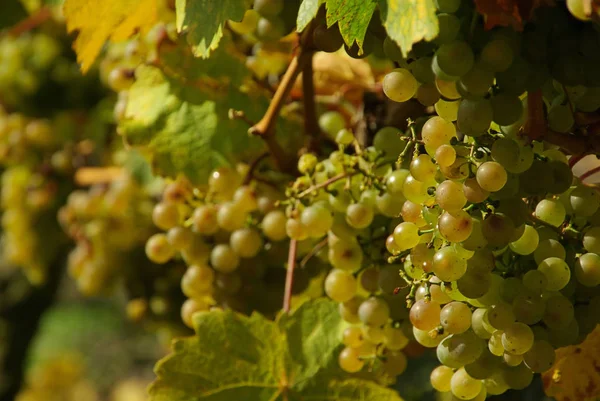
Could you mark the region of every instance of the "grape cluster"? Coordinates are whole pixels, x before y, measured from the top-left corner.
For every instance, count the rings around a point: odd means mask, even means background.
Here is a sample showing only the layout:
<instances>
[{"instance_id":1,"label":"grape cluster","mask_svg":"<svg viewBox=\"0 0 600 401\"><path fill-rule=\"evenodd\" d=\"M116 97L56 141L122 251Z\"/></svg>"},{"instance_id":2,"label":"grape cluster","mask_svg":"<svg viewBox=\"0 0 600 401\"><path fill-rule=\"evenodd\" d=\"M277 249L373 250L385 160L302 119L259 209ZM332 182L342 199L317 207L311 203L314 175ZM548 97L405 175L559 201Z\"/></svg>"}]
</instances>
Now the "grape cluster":
<instances>
[{"instance_id":1,"label":"grape cluster","mask_svg":"<svg viewBox=\"0 0 600 401\"><path fill-rule=\"evenodd\" d=\"M256 309L270 316L280 308L286 272L284 265L287 255L286 230L286 214L275 206L281 195L268 185L254 180L243 181L248 166L240 166L239 170L225 167L213 171L207 187L198 188L181 179L166 185L162 199L153 209L152 218L155 225L163 231L150 237L146 243L146 253L149 259L156 263L162 264L174 259L182 259L188 267L181 280L181 289L189 299L184 303L181 313L184 322L191 327L191 317L196 311L206 310L214 305L248 313ZM308 287L311 277L319 273L319 263L311 263L296 272L295 279L298 285L295 289L296 294Z\"/></svg>"},{"instance_id":2,"label":"grape cluster","mask_svg":"<svg viewBox=\"0 0 600 401\"><path fill-rule=\"evenodd\" d=\"M142 187L132 178L126 175L108 184L95 184L87 190L77 189L70 193L65 204L58 212L58 219L66 233L77 243L69 254L67 266L70 275L77 283L79 290L86 295L96 295L113 287L117 279L123 277L128 255L137 247L141 247L154 231L151 219L151 214L154 201Z\"/></svg>"}]
</instances>

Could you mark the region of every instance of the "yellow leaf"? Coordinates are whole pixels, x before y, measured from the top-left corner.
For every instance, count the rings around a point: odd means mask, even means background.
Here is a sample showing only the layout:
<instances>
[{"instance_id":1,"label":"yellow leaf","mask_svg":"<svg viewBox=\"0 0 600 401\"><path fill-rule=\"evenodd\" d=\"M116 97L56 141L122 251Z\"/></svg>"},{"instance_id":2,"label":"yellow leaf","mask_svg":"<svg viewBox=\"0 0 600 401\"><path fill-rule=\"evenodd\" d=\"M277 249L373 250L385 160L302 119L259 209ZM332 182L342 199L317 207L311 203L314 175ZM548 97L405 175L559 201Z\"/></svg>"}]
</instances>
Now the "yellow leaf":
<instances>
[{"instance_id":1,"label":"yellow leaf","mask_svg":"<svg viewBox=\"0 0 600 401\"><path fill-rule=\"evenodd\" d=\"M63 3L68 32L78 31L78 35L74 43L74 48L83 72L87 72L100 52L106 40L121 41L126 39L138 31L147 32L158 20L162 6L159 6L159 0L67 0Z\"/></svg>"},{"instance_id":2,"label":"yellow leaf","mask_svg":"<svg viewBox=\"0 0 600 401\"><path fill-rule=\"evenodd\" d=\"M553 367L542 375L546 394L553 397L558 401L590 401L597 400L600 396L600 326L596 326L593 332L588 335L584 342L578 345L559 348L556 353L556 361Z\"/></svg>"}]
</instances>

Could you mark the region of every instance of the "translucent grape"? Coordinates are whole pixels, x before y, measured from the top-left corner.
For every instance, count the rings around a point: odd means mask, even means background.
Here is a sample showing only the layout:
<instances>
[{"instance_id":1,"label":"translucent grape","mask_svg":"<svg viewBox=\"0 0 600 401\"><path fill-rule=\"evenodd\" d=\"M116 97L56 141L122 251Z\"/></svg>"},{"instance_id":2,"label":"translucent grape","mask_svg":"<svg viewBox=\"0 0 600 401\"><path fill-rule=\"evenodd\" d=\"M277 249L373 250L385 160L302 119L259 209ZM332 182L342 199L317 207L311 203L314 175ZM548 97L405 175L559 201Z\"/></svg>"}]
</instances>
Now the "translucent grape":
<instances>
[{"instance_id":1,"label":"translucent grape","mask_svg":"<svg viewBox=\"0 0 600 401\"><path fill-rule=\"evenodd\" d=\"M222 273L230 273L236 270L239 264L239 257L235 252L229 245L223 244L217 244L212 250L210 256L210 261L213 268L218 271Z\"/></svg>"},{"instance_id":2,"label":"translucent grape","mask_svg":"<svg viewBox=\"0 0 600 401\"><path fill-rule=\"evenodd\" d=\"M453 334L462 333L466 331L470 328L472 315L470 308L465 303L459 302L450 302L443 307L440 313L440 317L439 317L441 324L446 332Z\"/></svg>"},{"instance_id":3,"label":"translucent grape","mask_svg":"<svg viewBox=\"0 0 600 401\"><path fill-rule=\"evenodd\" d=\"M439 184L436 190L435 199L441 208L449 212L454 212L463 208L467 201L463 191L462 185L454 181L447 180Z\"/></svg>"},{"instance_id":4,"label":"translucent grape","mask_svg":"<svg viewBox=\"0 0 600 401\"><path fill-rule=\"evenodd\" d=\"M474 55L472 49L466 42L460 41L455 41L450 43L441 45L436 52L434 56L434 72L438 73L435 70L435 65L445 74L449 76L459 77L465 74L473 67L474 61Z\"/></svg>"},{"instance_id":5,"label":"translucent grape","mask_svg":"<svg viewBox=\"0 0 600 401\"><path fill-rule=\"evenodd\" d=\"M382 87L383 85L383 90L387 97L396 102L406 102L414 96L418 87L418 82L408 69L398 68L386 75L383 80Z\"/></svg>"},{"instance_id":6,"label":"translucent grape","mask_svg":"<svg viewBox=\"0 0 600 401\"><path fill-rule=\"evenodd\" d=\"M463 210L459 210L454 212L444 212L440 217L438 221L438 228L443 237L449 241L455 243L465 241L471 235L473 228L473 220L469 214Z\"/></svg>"},{"instance_id":7,"label":"translucent grape","mask_svg":"<svg viewBox=\"0 0 600 401\"><path fill-rule=\"evenodd\" d=\"M246 214L243 209L236 204L231 202L227 202L220 205L217 214L217 222L219 226L226 231L234 231L243 227L246 219Z\"/></svg>"},{"instance_id":8,"label":"translucent grape","mask_svg":"<svg viewBox=\"0 0 600 401\"><path fill-rule=\"evenodd\" d=\"M240 257L247 258L251 258L257 255L261 250L263 243L262 238L257 230L249 228L242 228L244 229L237 230L233 232L230 238L230 243L231 247Z\"/></svg>"},{"instance_id":9,"label":"translucent grape","mask_svg":"<svg viewBox=\"0 0 600 401\"><path fill-rule=\"evenodd\" d=\"M560 290L566 286L570 279L571 273L569 267L565 261L557 257L550 257L543 260L538 266L538 270L542 272L546 277L548 281L547 289L551 291L556 291Z\"/></svg>"},{"instance_id":10,"label":"translucent grape","mask_svg":"<svg viewBox=\"0 0 600 401\"><path fill-rule=\"evenodd\" d=\"M287 219L284 212L279 210L274 210L267 213L264 217L261 223L262 232L267 238L273 241L280 241L286 238L287 233L286 228ZM308 229L303 222L303 226L308 233Z\"/></svg>"},{"instance_id":11,"label":"translucent grape","mask_svg":"<svg viewBox=\"0 0 600 401\"><path fill-rule=\"evenodd\" d=\"M553 199L543 199L536 205L535 212L536 217L545 222L556 227L560 226L564 222L566 215L566 211L563 204L559 200Z\"/></svg>"},{"instance_id":12,"label":"translucent grape","mask_svg":"<svg viewBox=\"0 0 600 401\"><path fill-rule=\"evenodd\" d=\"M523 233L519 239L509 244L511 250L518 254L523 255L528 255L534 252L538 246L539 242L539 235L536 229L529 225L525 225L525 229Z\"/></svg>"},{"instance_id":13,"label":"translucent grape","mask_svg":"<svg viewBox=\"0 0 600 401\"><path fill-rule=\"evenodd\" d=\"M540 240L538 246L534 252L534 260L538 265L547 258L554 257L564 259L566 255L566 251L560 242L554 239L548 238L550 239Z\"/></svg>"},{"instance_id":14,"label":"translucent grape","mask_svg":"<svg viewBox=\"0 0 600 401\"><path fill-rule=\"evenodd\" d=\"M360 229L365 228L369 226L373 220L374 216L374 212L372 207L361 202L349 205L346 211L346 220L348 224L352 227Z\"/></svg>"},{"instance_id":15,"label":"translucent grape","mask_svg":"<svg viewBox=\"0 0 600 401\"><path fill-rule=\"evenodd\" d=\"M457 124L460 131L467 135L474 136L480 136L488 130L493 119L493 110L489 100L483 99L463 99L460 103L457 115Z\"/></svg>"},{"instance_id":16,"label":"translucent grape","mask_svg":"<svg viewBox=\"0 0 600 401\"><path fill-rule=\"evenodd\" d=\"M434 107L436 112L438 116L442 118L448 122L452 122L457 120L458 116L458 111L461 103L459 100L449 101L441 99L435 103Z\"/></svg>"},{"instance_id":17,"label":"translucent grape","mask_svg":"<svg viewBox=\"0 0 600 401\"><path fill-rule=\"evenodd\" d=\"M487 199L489 195L489 191L484 190L478 183L476 178L472 177L467 179L463 183L463 191L467 200L473 203L478 203L482 202Z\"/></svg>"},{"instance_id":18,"label":"translucent grape","mask_svg":"<svg viewBox=\"0 0 600 401\"><path fill-rule=\"evenodd\" d=\"M219 230L219 226L217 220L217 207L214 205L202 205L195 209L192 215L192 228L196 233L206 235L211 235L215 233Z\"/></svg>"},{"instance_id":19,"label":"translucent grape","mask_svg":"<svg viewBox=\"0 0 600 401\"><path fill-rule=\"evenodd\" d=\"M541 295L546 289L548 284L548 281L545 275L541 271L537 270L530 270L524 275L522 279L524 287L533 294L537 294Z\"/></svg>"},{"instance_id":20,"label":"translucent grape","mask_svg":"<svg viewBox=\"0 0 600 401\"><path fill-rule=\"evenodd\" d=\"M345 347L339 355L338 360L340 367L345 371L349 373L353 373L358 372L362 369L365 363L357 349L353 348Z\"/></svg>"},{"instance_id":21,"label":"translucent grape","mask_svg":"<svg viewBox=\"0 0 600 401\"><path fill-rule=\"evenodd\" d=\"M487 311L486 316L487 320L492 327L498 330L504 330L515 321L515 317L511 305L501 302L490 306Z\"/></svg>"},{"instance_id":22,"label":"translucent grape","mask_svg":"<svg viewBox=\"0 0 600 401\"><path fill-rule=\"evenodd\" d=\"M330 138L334 139L338 132L346 127L346 121L343 115L336 111L329 111L322 114L319 118L318 123L321 130L327 134Z\"/></svg>"},{"instance_id":23,"label":"translucent grape","mask_svg":"<svg viewBox=\"0 0 600 401\"><path fill-rule=\"evenodd\" d=\"M401 250L409 249L412 248L418 244L420 240L418 227L413 223L408 222L404 222L397 225L394 230L393 235L395 242Z\"/></svg>"},{"instance_id":24,"label":"translucent grape","mask_svg":"<svg viewBox=\"0 0 600 401\"><path fill-rule=\"evenodd\" d=\"M475 361L479 358L483 351L484 345L483 340L478 337L473 331L469 330L463 333L450 335L442 340L437 347L436 352L439 361L446 366L453 368L459 368Z\"/></svg>"},{"instance_id":25,"label":"translucent grape","mask_svg":"<svg viewBox=\"0 0 600 401\"><path fill-rule=\"evenodd\" d=\"M465 274L467 266L467 262L459 256L455 249L451 247L445 247L437 251L434 256L432 268L437 277L444 281L455 281Z\"/></svg>"},{"instance_id":26,"label":"translucent grape","mask_svg":"<svg viewBox=\"0 0 600 401\"><path fill-rule=\"evenodd\" d=\"M443 117L434 116L426 121L421 130L421 136L426 148L435 151L441 146L449 143L452 138L456 135L456 129L452 123L442 118Z\"/></svg>"},{"instance_id":27,"label":"translucent grape","mask_svg":"<svg viewBox=\"0 0 600 401\"><path fill-rule=\"evenodd\" d=\"M355 271L359 269L362 263L363 256L363 252L359 245L355 243L340 240L329 246L328 258L333 267L344 270L351 271Z\"/></svg>"},{"instance_id":28,"label":"translucent grape","mask_svg":"<svg viewBox=\"0 0 600 401\"><path fill-rule=\"evenodd\" d=\"M431 180L434 176L437 169L430 156L425 154L421 154L412 160L410 167L410 174L416 179L422 182L426 182Z\"/></svg>"},{"instance_id":29,"label":"translucent grape","mask_svg":"<svg viewBox=\"0 0 600 401\"><path fill-rule=\"evenodd\" d=\"M580 256L577 260L574 267L575 275L579 283L587 287L594 287L600 285L600 256L595 253L587 253Z\"/></svg>"},{"instance_id":30,"label":"translucent grape","mask_svg":"<svg viewBox=\"0 0 600 401\"><path fill-rule=\"evenodd\" d=\"M361 346L364 342L363 332L360 326L350 326L345 329L342 335L342 343L346 346L352 348L357 348Z\"/></svg>"},{"instance_id":31,"label":"translucent grape","mask_svg":"<svg viewBox=\"0 0 600 401\"><path fill-rule=\"evenodd\" d=\"M306 228L311 237L320 237L326 234L333 224L333 217L331 212L324 207L319 205L311 205L303 210L301 216L301 222Z\"/></svg>"},{"instance_id":32,"label":"translucent grape","mask_svg":"<svg viewBox=\"0 0 600 401\"><path fill-rule=\"evenodd\" d=\"M337 302L346 302L353 298L356 294L358 286L357 281L351 273L338 269L333 269L327 276L324 283L325 293L332 299Z\"/></svg>"},{"instance_id":33,"label":"translucent grape","mask_svg":"<svg viewBox=\"0 0 600 401\"><path fill-rule=\"evenodd\" d=\"M524 363L533 373L542 373L551 368L555 360L555 350L549 342L542 340L536 340L530 350L523 354Z\"/></svg>"},{"instance_id":34,"label":"translucent grape","mask_svg":"<svg viewBox=\"0 0 600 401\"><path fill-rule=\"evenodd\" d=\"M528 351L532 347L534 339L533 333L530 328L530 327L523 323L515 322L507 327L502 335L502 345L506 351L516 355L521 355Z\"/></svg>"},{"instance_id":35,"label":"translucent grape","mask_svg":"<svg viewBox=\"0 0 600 401\"><path fill-rule=\"evenodd\" d=\"M486 43L481 52L480 59L483 66L491 71L496 72L504 71L508 69L512 63L514 55L513 50L508 42L502 38L498 38Z\"/></svg>"},{"instance_id":36,"label":"translucent grape","mask_svg":"<svg viewBox=\"0 0 600 401\"><path fill-rule=\"evenodd\" d=\"M169 242L166 235L162 233L157 233L159 234L155 234L148 239L145 246L145 251L148 258L152 261L159 264L163 264L170 260L174 255L175 251Z\"/></svg>"},{"instance_id":37,"label":"translucent grape","mask_svg":"<svg viewBox=\"0 0 600 401\"><path fill-rule=\"evenodd\" d=\"M424 331L431 330L438 326L440 323L440 305L432 301L420 300L415 302L411 308L409 316L410 320L414 327Z\"/></svg>"},{"instance_id":38,"label":"translucent grape","mask_svg":"<svg viewBox=\"0 0 600 401\"><path fill-rule=\"evenodd\" d=\"M198 298L211 292L215 276L214 272L210 267L203 265L190 265L187 269L181 280L181 288L183 293L190 298Z\"/></svg>"},{"instance_id":39,"label":"translucent grape","mask_svg":"<svg viewBox=\"0 0 600 401\"><path fill-rule=\"evenodd\" d=\"M563 329L567 327L574 317L574 307L570 300L561 294L559 292L546 297L546 309L543 317L543 321L548 328L552 330Z\"/></svg>"},{"instance_id":40,"label":"translucent grape","mask_svg":"<svg viewBox=\"0 0 600 401\"><path fill-rule=\"evenodd\" d=\"M384 325L388 321L390 314L390 310L386 301L377 297L371 297L361 303L361 304L358 310L358 314L360 321L369 326L376 326L376 327Z\"/></svg>"},{"instance_id":41,"label":"translucent grape","mask_svg":"<svg viewBox=\"0 0 600 401\"><path fill-rule=\"evenodd\" d=\"M578 186L570 193L569 200L570 205L576 215L583 217L590 217L599 209L600 203L600 195L596 189L581 185Z\"/></svg>"},{"instance_id":42,"label":"translucent grape","mask_svg":"<svg viewBox=\"0 0 600 401\"><path fill-rule=\"evenodd\" d=\"M410 340L406 336L403 331L399 328L394 328L390 326L386 326L384 329L384 341L387 348L394 351L400 350L406 347Z\"/></svg>"},{"instance_id":43,"label":"translucent grape","mask_svg":"<svg viewBox=\"0 0 600 401\"><path fill-rule=\"evenodd\" d=\"M464 368L459 368L453 375L451 381L451 390L453 395L461 400L465 400L472 399L478 395L481 390L483 385L481 381L473 378L466 372Z\"/></svg>"},{"instance_id":44,"label":"translucent grape","mask_svg":"<svg viewBox=\"0 0 600 401\"><path fill-rule=\"evenodd\" d=\"M499 190L506 184L507 178L506 170L498 162L484 162L477 169L476 176L477 182L482 189L489 192L494 192Z\"/></svg>"}]
</instances>

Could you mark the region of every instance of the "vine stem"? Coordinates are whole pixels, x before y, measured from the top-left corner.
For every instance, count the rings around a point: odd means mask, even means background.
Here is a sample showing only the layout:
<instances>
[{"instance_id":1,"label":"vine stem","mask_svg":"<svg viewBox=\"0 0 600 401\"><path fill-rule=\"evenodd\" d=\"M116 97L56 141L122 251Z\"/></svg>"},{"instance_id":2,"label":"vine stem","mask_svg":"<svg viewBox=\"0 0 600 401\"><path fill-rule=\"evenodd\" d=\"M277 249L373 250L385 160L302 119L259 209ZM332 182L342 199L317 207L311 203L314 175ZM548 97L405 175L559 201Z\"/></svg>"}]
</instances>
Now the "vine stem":
<instances>
[{"instance_id":1,"label":"vine stem","mask_svg":"<svg viewBox=\"0 0 600 401\"><path fill-rule=\"evenodd\" d=\"M283 309L284 313L290 313L293 282L293 277L296 263L297 247L297 240L293 239L290 241L290 245L288 255L288 264L286 276L284 295L283 304Z\"/></svg>"},{"instance_id":2,"label":"vine stem","mask_svg":"<svg viewBox=\"0 0 600 401\"><path fill-rule=\"evenodd\" d=\"M24 19L9 29L7 32L8 35L16 37L35 28L51 18L52 14L50 7L43 7L36 11L35 13Z\"/></svg>"},{"instance_id":3,"label":"vine stem","mask_svg":"<svg viewBox=\"0 0 600 401\"><path fill-rule=\"evenodd\" d=\"M256 158L251 162L248 168L248 170L242 182L242 185L246 185L250 183L250 182L254 177L254 172L262 160L269 156L269 152L264 152Z\"/></svg>"},{"instance_id":4,"label":"vine stem","mask_svg":"<svg viewBox=\"0 0 600 401\"><path fill-rule=\"evenodd\" d=\"M308 195L313 192L318 190L322 188L325 188L331 184L343 179L349 177L358 173L358 171L351 173L347 172L345 173L341 173L321 183L312 186L301 192L296 198L301 198Z\"/></svg>"},{"instance_id":5,"label":"vine stem","mask_svg":"<svg viewBox=\"0 0 600 401\"><path fill-rule=\"evenodd\" d=\"M305 134L308 139L307 149L312 150L316 150L318 147L318 138L320 135L320 128L318 124L315 100L315 93L313 71L313 53L311 52L302 72L302 82L304 111L304 128Z\"/></svg>"}]
</instances>

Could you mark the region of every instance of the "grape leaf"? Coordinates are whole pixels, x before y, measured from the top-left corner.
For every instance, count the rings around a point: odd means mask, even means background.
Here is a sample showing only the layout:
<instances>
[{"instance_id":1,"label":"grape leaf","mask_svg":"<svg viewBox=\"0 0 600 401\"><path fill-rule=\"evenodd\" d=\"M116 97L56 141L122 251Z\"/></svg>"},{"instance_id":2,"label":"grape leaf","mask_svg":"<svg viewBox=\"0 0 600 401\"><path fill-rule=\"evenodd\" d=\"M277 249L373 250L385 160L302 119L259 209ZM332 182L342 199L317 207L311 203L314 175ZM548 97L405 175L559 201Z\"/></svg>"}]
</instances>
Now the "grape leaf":
<instances>
[{"instance_id":1,"label":"grape leaf","mask_svg":"<svg viewBox=\"0 0 600 401\"><path fill-rule=\"evenodd\" d=\"M247 0L176 0L176 22L178 31L188 31L187 39L193 50L195 55L205 58L209 57L212 51L218 47L219 42L223 35L223 24L228 20L241 21L245 12L249 5Z\"/></svg>"},{"instance_id":2,"label":"grape leaf","mask_svg":"<svg viewBox=\"0 0 600 401\"><path fill-rule=\"evenodd\" d=\"M297 31L301 33L316 16L321 5L325 3L325 0L303 0L299 7L297 19Z\"/></svg>"},{"instance_id":3,"label":"grape leaf","mask_svg":"<svg viewBox=\"0 0 600 401\"><path fill-rule=\"evenodd\" d=\"M432 40L438 35L439 29L434 0L379 0L381 16L384 25L390 38L394 40L399 46L405 57L411 49L413 44L421 40Z\"/></svg>"},{"instance_id":4,"label":"grape leaf","mask_svg":"<svg viewBox=\"0 0 600 401\"><path fill-rule=\"evenodd\" d=\"M478 12L484 16L485 20L485 28L490 29L496 26L511 26L517 30L522 30L524 22L532 18L535 9L543 5L548 5L552 3L550 0L475 0L475 4Z\"/></svg>"},{"instance_id":5,"label":"grape leaf","mask_svg":"<svg viewBox=\"0 0 600 401\"><path fill-rule=\"evenodd\" d=\"M556 361L553 367L542 375L546 395L553 397L558 401L590 401L597 400L600 396L600 325L596 327L581 344L560 348L556 351Z\"/></svg>"},{"instance_id":6,"label":"grape leaf","mask_svg":"<svg viewBox=\"0 0 600 401\"><path fill-rule=\"evenodd\" d=\"M327 14L326 18L328 27L338 22L340 32L347 45L351 46L355 41L361 50L363 45L366 32L377 5L376 0L327 0L326 3Z\"/></svg>"},{"instance_id":7,"label":"grape leaf","mask_svg":"<svg viewBox=\"0 0 600 401\"><path fill-rule=\"evenodd\" d=\"M104 0L100 1L78 0L65 0L63 8L68 32L79 31L73 45L83 72L87 72L100 52L106 40L122 41L139 31L146 32L158 21L165 2L160 0Z\"/></svg>"},{"instance_id":8,"label":"grape leaf","mask_svg":"<svg viewBox=\"0 0 600 401\"><path fill-rule=\"evenodd\" d=\"M339 339L345 324L340 317L335 303L324 299L304 303L293 315L280 317L276 322L270 321L256 313L247 318L229 311L216 311L197 314L194 319L196 333L194 337L176 340L173 346L174 353L159 361L155 369L158 378L150 388L150 401L197 401L201 400L222 401L299 401L308 399L329 401L401 401L396 392L367 380L344 378L339 368L333 368L340 345Z\"/></svg>"}]
</instances>

